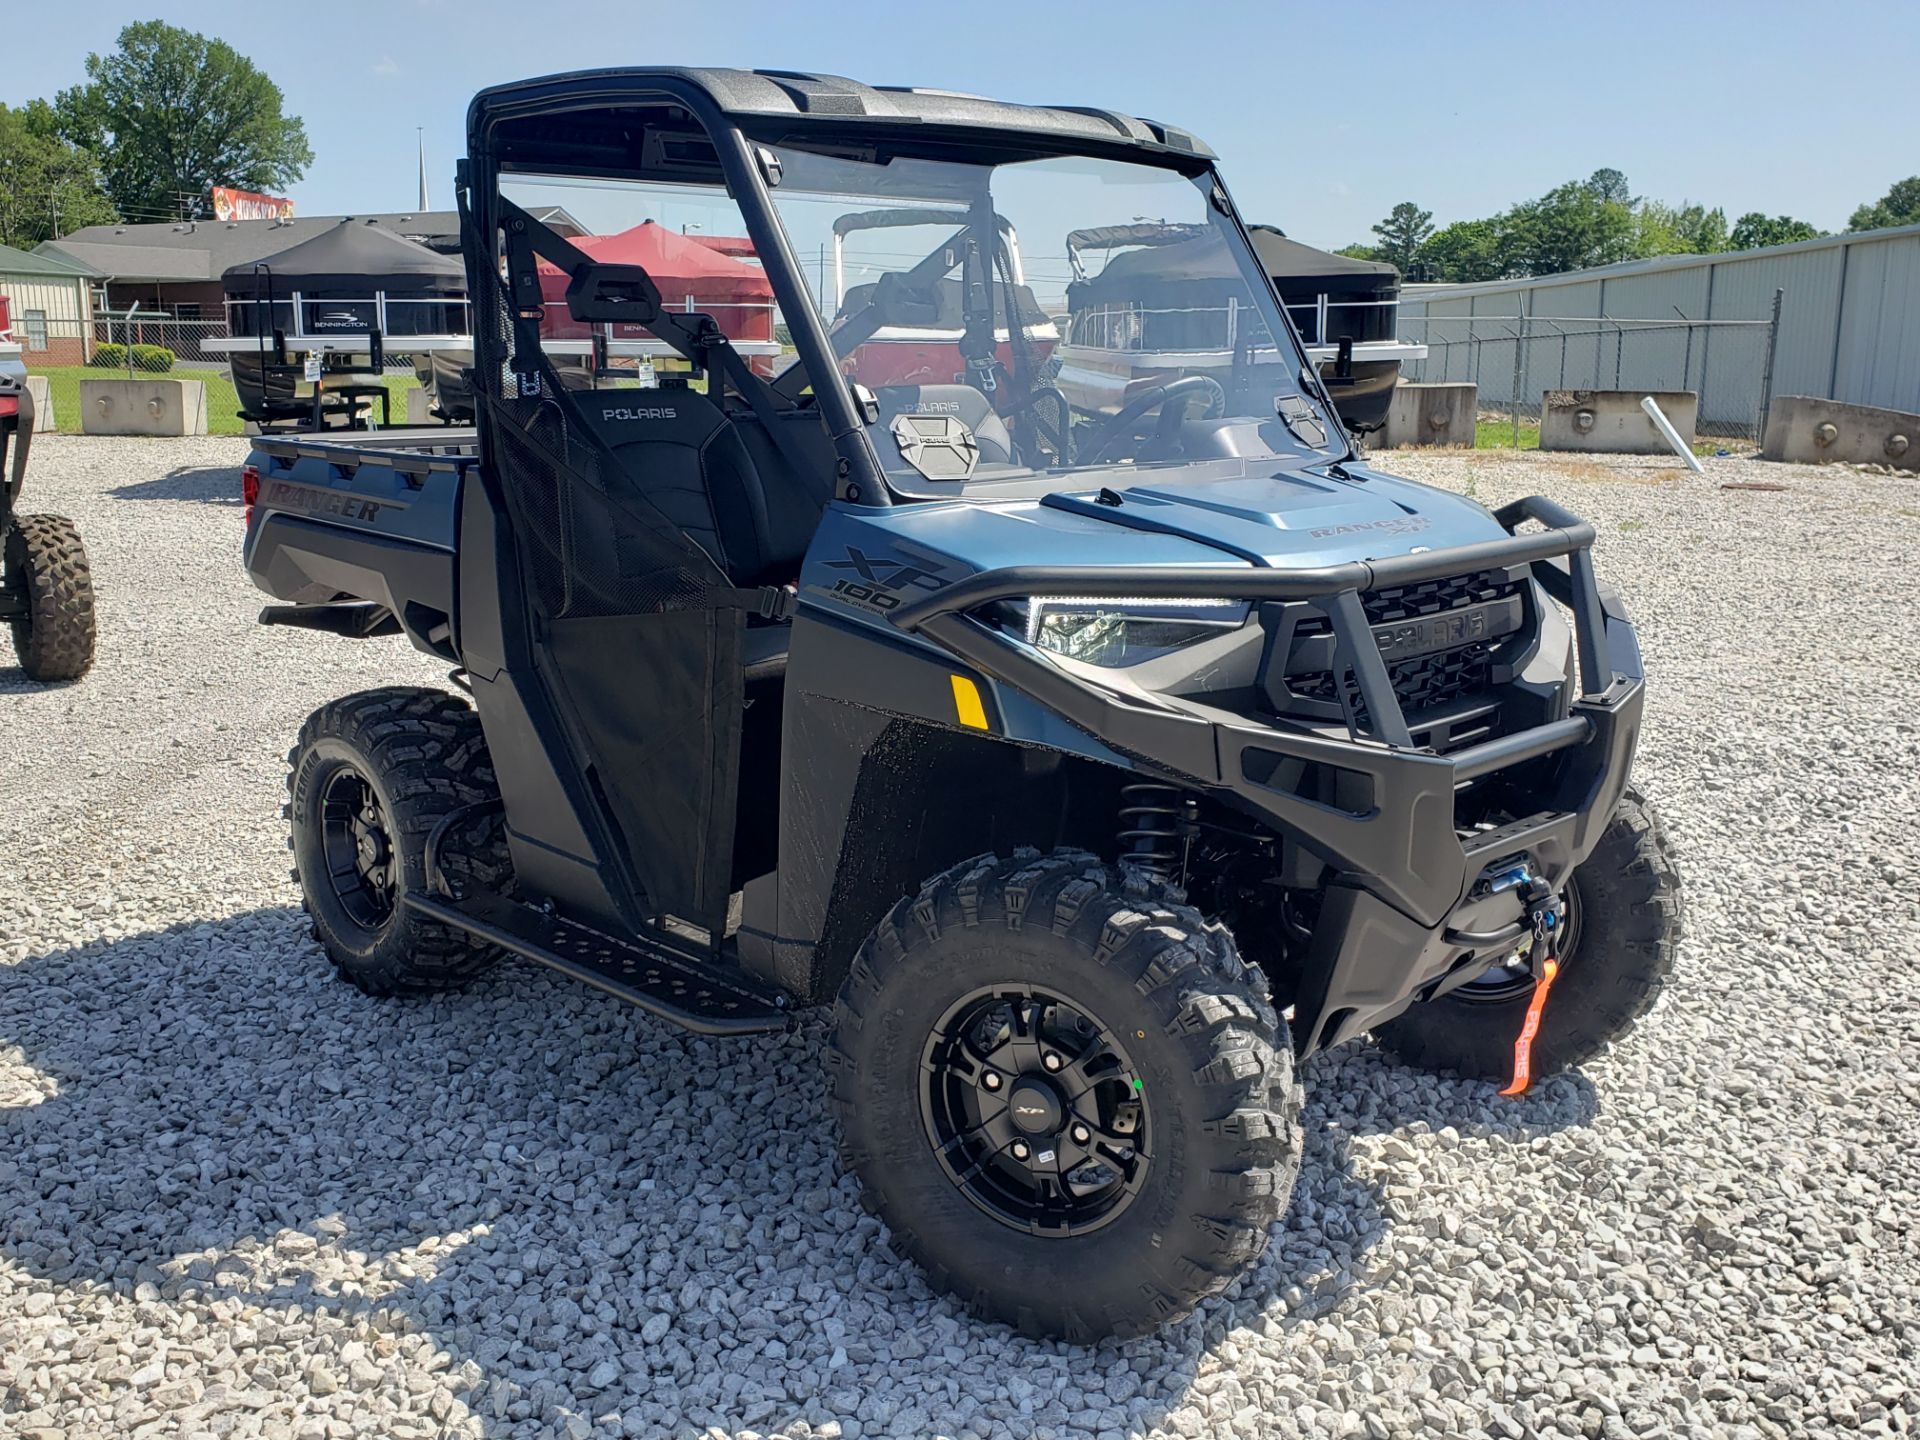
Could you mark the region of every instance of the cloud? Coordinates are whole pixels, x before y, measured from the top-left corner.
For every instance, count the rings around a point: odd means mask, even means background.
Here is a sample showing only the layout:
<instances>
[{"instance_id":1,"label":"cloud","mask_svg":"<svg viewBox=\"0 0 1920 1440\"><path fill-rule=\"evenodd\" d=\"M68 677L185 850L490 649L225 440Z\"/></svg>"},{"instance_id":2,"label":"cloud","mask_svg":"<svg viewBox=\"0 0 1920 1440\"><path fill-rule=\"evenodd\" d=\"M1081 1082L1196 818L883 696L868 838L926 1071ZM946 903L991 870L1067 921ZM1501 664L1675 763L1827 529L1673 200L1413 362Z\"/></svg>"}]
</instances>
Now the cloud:
<instances>
[{"instance_id":1,"label":"cloud","mask_svg":"<svg viewBox=\"0 0 1920 1440\"><path fill-rule=\"evenodd\" d=\"M401 74L401 67L391 55L383 54L370 67L372 74L383 77L392 77Z\"/></svg>"}]
</instances>

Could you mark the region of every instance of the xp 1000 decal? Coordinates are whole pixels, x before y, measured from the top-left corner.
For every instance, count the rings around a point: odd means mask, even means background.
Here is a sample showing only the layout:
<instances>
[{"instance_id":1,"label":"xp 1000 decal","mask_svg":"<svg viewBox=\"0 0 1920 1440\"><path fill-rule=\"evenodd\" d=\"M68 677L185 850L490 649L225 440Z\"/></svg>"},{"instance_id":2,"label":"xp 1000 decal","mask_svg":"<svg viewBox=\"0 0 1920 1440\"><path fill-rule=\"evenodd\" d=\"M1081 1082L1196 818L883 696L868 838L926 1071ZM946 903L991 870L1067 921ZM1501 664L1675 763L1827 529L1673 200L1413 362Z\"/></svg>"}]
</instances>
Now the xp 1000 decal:
<instances>
[{"instance_id":1,"label":"xp 1000 decal","mask_svg":"<svg viewBox=\"0 0 1920 1440\"><path fill-rule=\"evenodd\" d=\"M870 612L883 613L895 609L915 592L928 593L943 589L956 578L954 565L946 559L929 554L915 554L909 547L899 546L906 556L867 552L854 545L845 546L844 558L823 562L823 569L838 572L831 584L808 587L819 593Z\"/></svg>"}]
</instances>

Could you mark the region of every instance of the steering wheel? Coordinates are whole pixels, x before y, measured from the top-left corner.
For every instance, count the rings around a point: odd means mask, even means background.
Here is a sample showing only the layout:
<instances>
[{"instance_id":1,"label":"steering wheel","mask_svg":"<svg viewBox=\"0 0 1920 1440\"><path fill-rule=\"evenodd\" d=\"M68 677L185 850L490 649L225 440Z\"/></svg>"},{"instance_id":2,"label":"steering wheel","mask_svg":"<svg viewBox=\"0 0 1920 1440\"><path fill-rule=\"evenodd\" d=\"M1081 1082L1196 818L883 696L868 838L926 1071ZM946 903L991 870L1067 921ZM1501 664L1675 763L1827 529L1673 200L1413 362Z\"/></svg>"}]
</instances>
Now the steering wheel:
<instances>
[{"instance_id":1,"label":"steering wheel","mask_svg":"<svg viewBox=\"0 0 1920 1440\"><path fill-rule=\"evenodd\" d=\"M1201 418L1217 418L1225 414L1227 398L1223 385L1208 375L1184 375L1147 390L1128 403L1109 420L1089 447L1081 463L1096 463L1104 459L1116 441L1130 436L1134 425L1145 413L1157 406L1162 407L1162 429L1170 428L1167 418L1170 402L1177 400L1181 402L1172 412L1184 419L1188 409L1187 398L1203 392L1209 397Z\"/></svg>"}]
</instances>

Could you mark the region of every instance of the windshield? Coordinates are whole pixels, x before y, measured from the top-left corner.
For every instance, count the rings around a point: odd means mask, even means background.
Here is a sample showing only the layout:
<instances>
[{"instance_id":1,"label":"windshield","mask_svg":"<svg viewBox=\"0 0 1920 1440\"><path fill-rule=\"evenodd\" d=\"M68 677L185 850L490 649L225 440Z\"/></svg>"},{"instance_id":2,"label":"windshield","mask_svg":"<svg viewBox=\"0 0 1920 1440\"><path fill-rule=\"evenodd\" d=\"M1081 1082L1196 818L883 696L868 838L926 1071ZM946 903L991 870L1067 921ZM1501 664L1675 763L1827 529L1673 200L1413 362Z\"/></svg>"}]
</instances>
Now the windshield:
<instances>
[{"instance_id":1,"label":"windshield","mask_svg":"<svg viewBox=\"0 0 1920 1440\"><path fill-rule=\"evenodd\" d=\"M1270 287L1234 226L1210 203L1211 179L1153 166L1078 156L992 165L901 156L884 163L788 147L777 148L782 177L771 195L846 377L857 385L889 480L905 493L938 493L952 485L1033 475L1279 455L1344 454L1345 447L1315 395L1301 389L1302 355L1286 331Z\"/></svg>"}]
</instances>

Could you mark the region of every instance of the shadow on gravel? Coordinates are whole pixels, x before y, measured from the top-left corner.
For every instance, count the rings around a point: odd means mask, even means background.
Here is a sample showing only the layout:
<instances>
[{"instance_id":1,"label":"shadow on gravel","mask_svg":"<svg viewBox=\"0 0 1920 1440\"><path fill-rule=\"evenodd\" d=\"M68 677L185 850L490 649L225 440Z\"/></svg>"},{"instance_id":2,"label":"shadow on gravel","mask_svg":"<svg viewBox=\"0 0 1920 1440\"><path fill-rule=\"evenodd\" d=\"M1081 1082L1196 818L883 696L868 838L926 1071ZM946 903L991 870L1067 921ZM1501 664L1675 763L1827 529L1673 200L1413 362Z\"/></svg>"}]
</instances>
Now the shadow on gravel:
<instances>
[{"instance_id":1,"label":"shadow on gravel","mask_svg":"<svg viewBox=\"0 0 1920 1440\"><path fill-rule=\"evenodd\" d=\"M4 622L0 622L0 695L38 693L44 691L58 691L71 688L83 682L85 677L80 680L44 681L31 679L14 658L16 653L7 637Z\"/></svg>"},{"instance_id":2,"label":"shadow on gravel","mask_svg":"<svg viewBox=\"0 0 1920 1440\"><path fill-rule=\"evenodd\" d=\"M1256 1269L1190 1320L1148 1340L1074 1351L972 1321L894 1255L834 1163L817 1022L780 1041L713 1041L683 1034L588 990L519 965L499 967L458 997L372 1002L333 979L295 909L269 908L0 965L0 1252L44 1281L200 1310L213 1351L229 1341L216 1301L301 1312L272 1328L274 1346L320 1356L338 1386L399 1396L439 1350L453 1363L435 1378L490 1436L561 1433L576 1419L603 1434L698 1436L841 1420L847 1434L1146 1432L1183 1407L1203 1359L1230 1331L1270 1352L1367 1284L1368 1254L1391 1224L1379 1188L1353 1171L1353 1139L1413 1124L1517 1135L1584 1122L1594 1107L1584 1080L1560 1076L1520 1104L1493 1099L1492 1087L1413 1077L1355 1046L1309 1067L1308 1143L1293 1211ZM226 1378L175 1340L171 1357L204 1383ZM227 1396L211 1408L265 1405L287 1417L284 1395ZM160 1391L115 1388L125 1406L165 1404ZM311 1413L334 1415L338 1393Z\"/></svg>"},{"instance_id":3,"label":"shadow on gravel","mask_svg":"<svg viewBox=\"0 0 1920 1440\"><path fill-rule=\"evenodd\" d=\"M181 467L153 479L127 483L107 491L115 499L193 501L231 506L242 505L239 467Z\"/></svg>"}]
</instances>

